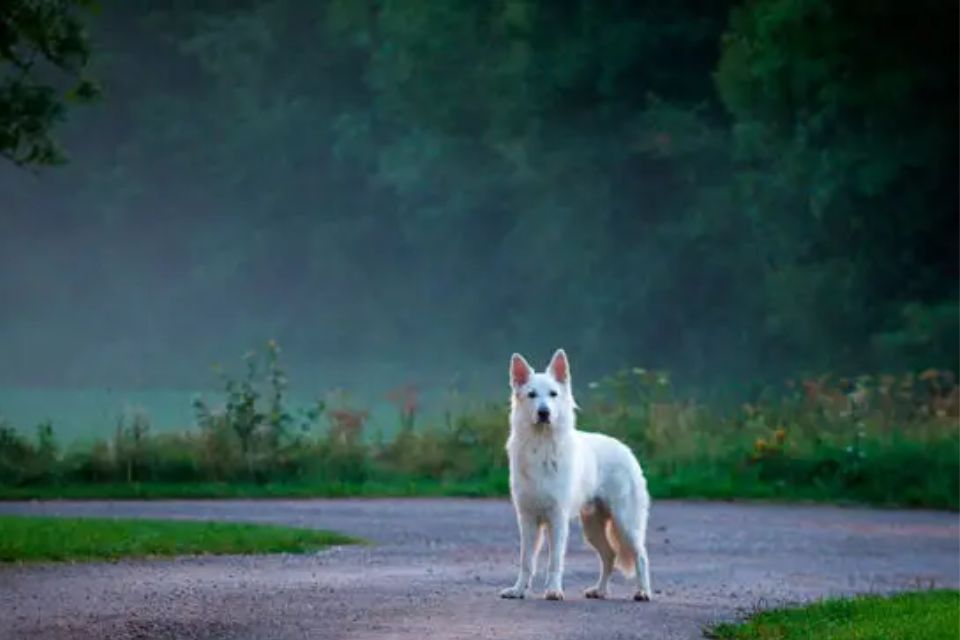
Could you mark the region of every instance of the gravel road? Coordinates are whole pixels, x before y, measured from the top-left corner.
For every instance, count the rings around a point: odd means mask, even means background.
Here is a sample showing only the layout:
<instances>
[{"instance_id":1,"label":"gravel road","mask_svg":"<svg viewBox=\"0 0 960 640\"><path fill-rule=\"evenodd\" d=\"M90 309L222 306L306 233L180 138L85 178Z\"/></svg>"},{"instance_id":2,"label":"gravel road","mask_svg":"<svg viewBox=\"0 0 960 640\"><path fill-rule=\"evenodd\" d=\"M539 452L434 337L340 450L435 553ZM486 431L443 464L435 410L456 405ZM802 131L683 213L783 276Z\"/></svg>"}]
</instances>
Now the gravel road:
<instances>
[{"instance_id":1,"label":"gravel road","mask_svg":"<svg viewBox=\"0 0 960 640\"><path fill-rule=\"evenodd\" d=\"M334 639L509 638L699 638L703 626L735 618L754 609L829 595L959 585L960 533L957 514L825 507L655 501L648 535L655 600L647 604L629 601L630 587L617 575L611 600L585 600L580 593L596 579L597 561L576 528L572 531L563 602L500 600L496 592L514 581L518 538L510 504L499 500L378 500L50 502L0 504L0 513L177 518L268 522L336 530L368 538L374 545L336 548L309 555L159 559L84 564L0 565L0 635L1 639L256 638Z\"/></svg>"}]
</instances>

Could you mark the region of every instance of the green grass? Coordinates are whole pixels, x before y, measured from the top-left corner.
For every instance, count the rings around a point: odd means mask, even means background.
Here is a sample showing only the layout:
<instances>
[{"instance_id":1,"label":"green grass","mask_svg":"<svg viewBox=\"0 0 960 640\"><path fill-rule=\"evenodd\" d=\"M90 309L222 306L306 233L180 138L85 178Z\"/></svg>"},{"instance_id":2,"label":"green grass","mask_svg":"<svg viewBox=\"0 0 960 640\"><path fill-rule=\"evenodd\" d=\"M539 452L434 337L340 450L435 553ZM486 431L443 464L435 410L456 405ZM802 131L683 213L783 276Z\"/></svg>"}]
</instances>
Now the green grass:
<instances>
[{"instance_id":1,"label":"green grass","mask_svg":"<svg viewBox=\"0 0 960 640\"><path fill-rule=\"evenodd\" d=\"M398 477L360 482L341 482L318 480L281 481L260 484L245 482L195 482L89 483L73 482L19 486L0 485L0 501L43 499L175 499L396 497L506 497L509 492L506 471L480 479L439 481L431 479ZM648 471L649 490L655 499L759 500L764 501L857 504L891 507L919 507L957 510L957 491L955 483L942 482L937 486L926 480L912 480L899 485L888 480L845 485L821 481L778 482L764 479L752 472L733 472L719 464L681 465L670 472L654 468ZM942 479L943 474L931 473L933 479Z\"/></svg>"},{"instance_id":2,"label":"green grass","mask_svg":"<svg viewBox=\"0 0 960 640\"><path fill-rule=\"evenodd\" d=\"M334 498L357 497L492 497L509 495L506 478L501 481L466 481L444 482L433 480L419 480L384 482L283 482L259 484L247 483L186 482L168 483L83 483L60 485L43 485L16 487L0 485L0 501L65 499L70 500L95 499L207 499L230 498Z\"/></svg>"},{"instance_id":3,"label":"green grass","mask_svg":"<svg viewBox=\"0 0 960 640\"><path fill-rule=\"evenodd\" d=\"M357 543L356 539L327 531L267 525L197 521L173 521L138 519L77 518L0 516L0 562L15 562L85 560L159 556L210 554L218 555L231 554L300 553L318 550L331 545Z\"/></svg>"},{"instance_id":4,"label":"green grass","mask_svg":"<svg viewBox=\"0 0 960 640\"><path fill-rule=\"evenodd\" d=\"M708 637L726 640L944 640L960 637L960 592L953 590L932 590L888 597L874 596L829 600L799 608L774 610L759 613L742 624L723 624L707 632Z\"/></svg>"},{"instance_id":5,"label":"green grass","mask_svg":"<svg viewBox=\"0 0 960 640\"><path fill-rule=\"evenodd\" d=\"M939 453L926 456L904 456L898 461L875 460L855 474L841 472L817 473L818 466L827 466L823 460L798 458L787 462L794 468L780 469L770 477L764 477L758 468L738 469L733 462L705 461L701 464L679 466L672 472L652 470L647 474L651 494L656 498L727 500L735 499L786 502L804 502L869 505L878 507L927 508L957 511L960 507L960 486L956 481L956 464L938 464L943 456Z\"/></svg>"}]
</instances>

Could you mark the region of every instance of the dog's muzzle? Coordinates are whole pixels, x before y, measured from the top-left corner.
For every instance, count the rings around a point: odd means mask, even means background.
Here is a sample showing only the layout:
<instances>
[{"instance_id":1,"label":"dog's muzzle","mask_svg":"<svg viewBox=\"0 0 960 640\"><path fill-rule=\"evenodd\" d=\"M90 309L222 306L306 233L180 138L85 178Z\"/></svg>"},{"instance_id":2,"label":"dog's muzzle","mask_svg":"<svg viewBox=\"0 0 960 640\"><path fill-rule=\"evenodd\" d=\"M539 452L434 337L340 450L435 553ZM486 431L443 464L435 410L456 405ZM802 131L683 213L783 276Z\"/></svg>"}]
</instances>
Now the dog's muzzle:
<instances>
[{"instance_id":1,"label":"dog's muzzle","mask_svg":"<svg viewBox=\"0 0 960 640\"><path fill-rule=\"evenodd\" d=\"M550 424L550 413L548 409L539 409L537 412L537 424Z\"/></svg>"}]
</instances>

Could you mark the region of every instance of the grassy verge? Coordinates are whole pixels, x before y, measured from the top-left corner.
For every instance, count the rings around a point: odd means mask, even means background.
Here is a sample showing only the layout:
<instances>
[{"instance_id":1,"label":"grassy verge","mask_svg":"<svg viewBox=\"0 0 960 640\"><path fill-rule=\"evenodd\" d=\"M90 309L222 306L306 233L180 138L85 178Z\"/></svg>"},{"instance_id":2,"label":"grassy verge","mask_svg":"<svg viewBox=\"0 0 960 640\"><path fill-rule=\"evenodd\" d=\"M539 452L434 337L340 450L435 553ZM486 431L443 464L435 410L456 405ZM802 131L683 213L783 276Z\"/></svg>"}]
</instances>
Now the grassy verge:
<instances>
[{"instance_id":1,"label":"grassy verge","mask_svg":"<svg viewBox=\"0 0 960 640\"><path fill-rule=\"evenodd\" d=\"M869 505L888 507L919 507L958 510L956 483L942 480L946 474L930 472L931 465L906 465L906 469L926 469L930 476L897 483L891 479L904 479L905 471L865 474L854 482L837 481L832 477L807 479L785 482L763 477L758 470L741 470L733 472L723 465L705 463L700 465L682 466L647 473L651 493L655 499L757 500L785 502L814 502ZM20 486L0 485L0 501L18 500L83 499L197 499L242 498L447 497L505 497L509 491L506 470L481 479L469 480L439 480L397 477L380 480L351 481L305 480L258 483L242 482L175 482L91 483L73 482Z\"/></svg>"},{"instance_id":2,"label":"grassy verge","mask_svg":"<svg viewBox=\"0 0 960 640\"><path fill-rule=\"evenodd\" d=\"M220 555L228 554L299 553L318 550L331 545L354 543L359 541L342 535L324 531L267 525L189 521L173 521L129 519L0 516L0 562L85 560L133 557L209 554Z\"/></svg>"},{"instance_id":3,"label":"grassy verge","mask_svg":"<svg viewBox=\"0 0 960 640\"><path fill-rule=\"evenodd\" d=\"M958 637L960 630L960 592L952 590L937 590L925 592L910 593L887 597L875 596L830 600L799 608L768 611L757 614L742 624L724 624L707 631L708 637L726 640L787 640L816 638L820 640L935 640Z\"/></svg>"},{"instance_id":4,"label":"grassy verge","mask_svg":"<svg viewBox=\"0 0 960 640\"><path fill-rule=\"evenodd\" d=\"M230 498L334 498L357 497L494 497L509 495L505 478L502 483L475 481L442 482L427 480L412 480L408 482L285 482L259 484L245 483L190 482L176 483L131 483L44 485L21 487L0 486L0 501L65 499L70 500L95 499L207 499Z\"/></svg>"}]
</instances>

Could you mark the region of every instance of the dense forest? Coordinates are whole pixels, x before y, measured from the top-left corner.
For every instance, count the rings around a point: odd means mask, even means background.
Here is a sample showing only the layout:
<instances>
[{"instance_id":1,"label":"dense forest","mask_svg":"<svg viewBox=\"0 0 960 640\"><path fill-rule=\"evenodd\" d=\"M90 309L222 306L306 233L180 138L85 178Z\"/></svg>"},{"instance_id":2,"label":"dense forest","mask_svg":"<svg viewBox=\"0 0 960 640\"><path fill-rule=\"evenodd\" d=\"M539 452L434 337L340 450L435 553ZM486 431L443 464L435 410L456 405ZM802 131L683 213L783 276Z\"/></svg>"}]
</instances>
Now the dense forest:
<instances>
[{"instance_id":1,"label":"dense forest","mask_svg":"<svg viewBox=\"0 0 960 640\"><path fill-rule=\"evenodd\" d=\"M456 373L505 386L507 357L515 349L541 359L558 346L566 347L585 377L629 365L668 369L682 383L705 387L826 371L849 373L958 366L958 4L948 0L547 1L239 0L104 1L98 11L75 10L87 30L91 54L83 72L98 85L99 98L50 115L67 163L52 167L49 148L28 163L0 162L0 384L59 386L172 386L205 383L211 366L274 337L284 346L287 363L330 384L360 385L371 376L446 385ZM9 117L11 92L0 91L0 113Z\"/></svg>"}]
</instances>

